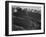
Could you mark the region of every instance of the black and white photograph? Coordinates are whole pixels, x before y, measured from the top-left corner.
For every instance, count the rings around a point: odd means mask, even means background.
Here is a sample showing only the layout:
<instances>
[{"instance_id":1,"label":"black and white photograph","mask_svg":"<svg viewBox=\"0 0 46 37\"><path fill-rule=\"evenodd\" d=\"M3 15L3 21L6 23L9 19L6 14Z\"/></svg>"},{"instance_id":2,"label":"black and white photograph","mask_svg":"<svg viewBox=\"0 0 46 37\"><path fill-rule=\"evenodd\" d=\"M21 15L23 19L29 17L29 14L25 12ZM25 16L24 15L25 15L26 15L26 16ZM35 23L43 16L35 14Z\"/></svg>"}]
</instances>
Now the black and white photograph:
<instances>
[{"instance_id":1,"label":"black and white photograph","mask_svg":"<svg viewBox=\"0 0 46 37\"><path fill-rule=\"evenodd\" d=\"M13 31L22 30L37 30L41 29L41 7L33 6L12 6L12 29Z\"/></svg>"},{"instance_id":2,"label":"black and white photograph","mask_svg":"<svg viewBox=\"0 0 46 37\"><path fill-rule=\"evenodd\" d=\"M6 21L7 25L6 26L6 34L9 35L13 35L26 34L40 34L45 32L44 29L45 25L44 24L44 20L45 16L44 15L44 3L39 3L27 2L14 2L16 1L10 2L6 1L6 18L7 16ZM8 32L8 33L7 34L7 32Z\"/></svg>"}]
</instances>

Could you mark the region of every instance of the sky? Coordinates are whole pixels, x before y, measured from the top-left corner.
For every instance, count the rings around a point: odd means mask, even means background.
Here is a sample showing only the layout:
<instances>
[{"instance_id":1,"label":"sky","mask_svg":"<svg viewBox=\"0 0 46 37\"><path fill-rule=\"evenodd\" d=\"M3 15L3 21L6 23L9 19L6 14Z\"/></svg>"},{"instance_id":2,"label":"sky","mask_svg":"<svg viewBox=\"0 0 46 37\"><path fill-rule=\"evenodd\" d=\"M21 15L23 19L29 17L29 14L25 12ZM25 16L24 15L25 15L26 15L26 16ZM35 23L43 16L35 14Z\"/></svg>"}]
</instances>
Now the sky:
<instances>
[{"instance_id":1,"label":"sky","mask_svg":"<svg viewBox=\"0 0 46 37\"><path fill-rule=\"evenodd\" d=\"M13 6L14 8L19 7L23 9L25 8L30 9L42 10L41 9L41 7L33 6Z\"/></svg>"}]
</instances>

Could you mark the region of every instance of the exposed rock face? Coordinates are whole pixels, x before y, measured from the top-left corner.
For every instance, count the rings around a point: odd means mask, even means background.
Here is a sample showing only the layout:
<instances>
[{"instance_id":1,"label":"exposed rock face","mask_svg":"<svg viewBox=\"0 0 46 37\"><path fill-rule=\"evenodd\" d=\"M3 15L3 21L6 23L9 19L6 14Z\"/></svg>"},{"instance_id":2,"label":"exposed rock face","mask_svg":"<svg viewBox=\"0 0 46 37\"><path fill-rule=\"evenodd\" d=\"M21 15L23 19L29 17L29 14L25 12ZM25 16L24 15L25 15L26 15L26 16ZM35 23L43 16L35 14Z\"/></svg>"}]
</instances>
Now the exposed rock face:
<instances>
[{"instance_id":1,"label":"exposed rock face","mask_svg":"<svg viewBox=\"0 0 46 37\"><path fill-rule=\"evenodd\" d=\"M13 13L12 16L13 14L12 19L12 23L13 25L12 30L32 30L41 29L41 14L30 11L29 13L27 10L22 10L21 8L17 8L18 11L15 13L12 9Z\"/></svg>"}]
</instances>

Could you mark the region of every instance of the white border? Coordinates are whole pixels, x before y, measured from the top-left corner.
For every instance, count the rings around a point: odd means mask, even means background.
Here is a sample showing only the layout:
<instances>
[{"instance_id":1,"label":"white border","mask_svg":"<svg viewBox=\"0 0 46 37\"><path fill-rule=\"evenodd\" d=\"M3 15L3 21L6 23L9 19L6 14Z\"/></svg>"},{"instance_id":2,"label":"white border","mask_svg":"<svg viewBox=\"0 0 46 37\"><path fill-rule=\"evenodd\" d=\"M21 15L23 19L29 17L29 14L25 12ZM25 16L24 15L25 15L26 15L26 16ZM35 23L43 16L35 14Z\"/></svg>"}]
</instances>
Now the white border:
<instances>
[{"instance_id":1,"label":"white border","mask_svg":"<svg viewBox=\"0 0 46 37\"><path fill-rule=\"evenodd\" d=\"M44 22L43 24L44 19L43 21L44 17L43 19L44 14L43 16L44 13L43 12L44 6L40 4L31 4L19 3L9 3L9 35L14 34L21 34L32 33L41 33L45 30L43 29L44 27ZM41 22L41 30L31 30L19 31L12 31L12 5L21 6L34 6L41 7L41 19L42 17Z\"/></svg>"}]
</instances>

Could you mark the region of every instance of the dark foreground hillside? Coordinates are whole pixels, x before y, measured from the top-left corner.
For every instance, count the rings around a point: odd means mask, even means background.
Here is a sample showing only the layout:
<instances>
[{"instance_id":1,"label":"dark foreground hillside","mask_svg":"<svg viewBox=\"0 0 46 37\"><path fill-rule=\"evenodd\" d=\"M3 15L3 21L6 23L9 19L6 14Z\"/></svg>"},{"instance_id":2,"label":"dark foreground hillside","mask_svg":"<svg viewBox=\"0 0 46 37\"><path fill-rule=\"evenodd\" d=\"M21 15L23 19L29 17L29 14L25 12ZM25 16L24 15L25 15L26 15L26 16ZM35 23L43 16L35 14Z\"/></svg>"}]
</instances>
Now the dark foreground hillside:
<instances>
[{"instance_id":1,"label":"dark foreground hillside","mask_svg":"<svg viewBox=\"0 0 46 37\"><path fill-rule=\"evenodd\" d=\"M41 15L38 13L33 12L29 11L29 12L25 10L23 10L21 8L17 9L19 11L15 12L13 10L15 9L12 10L13 14L12 12L12 29L13 31L18 30L34 30L41 29Z\"/></svg>"}]
</instances>

